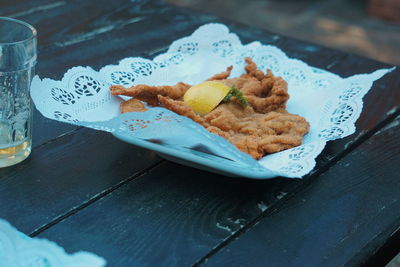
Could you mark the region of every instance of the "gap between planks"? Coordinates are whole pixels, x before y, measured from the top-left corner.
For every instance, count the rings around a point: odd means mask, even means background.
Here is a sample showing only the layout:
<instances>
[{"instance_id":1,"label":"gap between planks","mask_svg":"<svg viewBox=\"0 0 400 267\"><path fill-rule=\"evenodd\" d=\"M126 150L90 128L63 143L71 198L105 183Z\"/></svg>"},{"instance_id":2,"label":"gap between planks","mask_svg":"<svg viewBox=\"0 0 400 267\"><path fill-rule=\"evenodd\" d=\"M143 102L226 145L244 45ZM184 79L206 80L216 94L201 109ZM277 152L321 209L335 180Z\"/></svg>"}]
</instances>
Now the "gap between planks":
<instances>
[{"instance_id":1,"label":"gap between planks","mask_svg":"<svg viewBox=\"0 0 400 267\"><path fill-rule=\"evenodd\" d=\"M46 47L42 48L47 53L55 50L59 48L63 48L72 45L89 40L94 38L98 35L109 32L115 29L120 29L126 26L143 20L148 17L142 16L138 17L137 17L130 19L128 19L122 22L115 23L115 24L102 27L98 28L86 33L81 34L77 37L62 41L51 44Z\"/></svg>"},{"instance_id":2,"label":"gap between planks","mask_svg":"<svg viewBox=\"0 0 400 267\"><path fill-rule=\"evenodd\" d=\"M395 222L387 229L379 234L364 247L348 262L347 262L345 266L355 266L360 264L360 266L378 266L384 263L389 263L395 256L399 254L400 250L400 219ZM376 240L379 240L381 235L386 236L390 233L389 238L382 246L378 247L376 245ZM364 260L365 253L364 255L360 252L365 250L371 252L369 257Z\"/></svg>"},{"instance_id":3,"label":"gap between planks","mask_svg":"<svg viewBox=\"0 0 400 267\"><path fill-rule=\"evenodd\" d=\"M331 159L324 165L311 174L303 178L303 182L298 185L279 200L274 203L252 220L250 221L241 228L229 236L205 255L193 264L193 266L199 266L207 261L211 257L217 253L231 242L250 229L260 221L265 218L284 207L287 201L303 190L307 188L314 178L319 176L328 170L343 158L375 134L379 134L380 130L394 122L394 120L399 119L400 113L400 107L398 107L396 111L392 113L384 120L368 132L356 137L355 141L351 144L344 148L344 150Z\"/></svg>"},{"instance_id":4,"label":"gap between planks","mask_svg":"<svg viewBox=\"0 0 400 267\"><path fill-rule=\"evenodd\" d=\"M60 48L63 48L92 39L101 34L109 32L115 29L120 29L124 27L141 21L149 17L150 16L140 16L132 18L117 22L113 24L97 28L90 31L68 39L64 40L55 41L43 47L38 49L38 54L44 55L48 53L52 52ZM33 14L33 13L46 11L54 8L61 7L69 3L66 1L59 1L53 3L31 8L30 9L14 13L7 15L8 17L17 18L24 16ZM130 1L129 4L122 7L118 9L127 8L135 5L134 1ZM167 7L171 5L164 4Z\"/></svg>"},{"instance_id":5,"label":"gap between planks","mask_svg":"<svg viewBox=\"0 0 400 267\"><path fill-rule=\"evenodd\" d=\"M324 165L304 178L303 182L293 190L281 199L269 207L258 216L230 236L215 247L208 253L200 259L194 264L195 266L199 265L215 254L233 240L249 229L262 219L270 215L285 203L289 199L308 186L312 179L320 175L326 171L337 162L377 132L391 123L400 115L400 107L395 110L390 112L387 118L380 123L368 132L362 134L356 137L355 141L349 145L340 153L331 159ZM88 206L98 200L104 197L118 188L136 178L138 178L144 175L148 172L162 164L166 160L161 160L161 161L131 176L110 188L101 192L82 204L55 218L50 222L38 228L28 235L32 236L36 236L47 229ZM84 127L79 127L49 140L42 144L38 145L38 147L49 144L61 138L74 134ZM160 50L158 49L153 51L143 52L144 56L150 56L151 54L160 52ZM347 57L344 55L343 59Z\"/></svg>"},{"instance_id":6,"label":"gap between planks","mask_svg":"<svg viewBox=\"0 0 400 267\"><path fill-rule=\"evenodd\" d=\"M74 207L65 213L58 216L54 218L49 222L39 227L28 234L30 237L34 237L39 234L67 218L72 215L87 207L98 200L99 200L126 184L135 179L145 175L152 170L156 168L165 162L165 160L161 160L156 163L132 175L109 188L104 190L90 198L90 199L75 207Z\"/></svg>"},{"instance_id":7,"label":"gap between planks","mask_svg":"<svg viewBox=\"0 0 400 267\"><path fill-rule=\"evenodd\" d=\"M340 153L329 161L319 169L304 179L303 182L287 195L264 211L258 216L244 226L219 244L203 257L197 261L194 265L199 265L215 254L233 240L249 229L262 219L270 215L286 202L289 199L305 188L310 183L313 178L318 176L326 171L338 161L382 128L390 123L396 116L400 114L400 110L398 110L388 117L370 131L361 135L351 144ZM131 176L110 188L96 195L81 205L76 207L65 213L55 218L50 222L38 228L28 235L35 236L68 217L85 208L96 201L104 197L118 188L136 178L139 178L166 161L162 160L161 161ZM64 41L56 42L41 49L41 54L46 54L58 49L82 42L96 37L101 34L109 32L115 29L120 29L126 26L146 19L146 17L138 17L125 21L121 22L105 27L100 28L84 34L81 36ZM14 17L30 14L36 12L54 8L64 5L66 1L62 1L50 4L13 14ZM60 138L74 134L83 127L80 127L48 140L44 143L37 146L38 147L48 144ZM162 48L154 51L143 52L143 54L148 56L161 52L166 49ZM336 60L326 66L329 70L341 60ZM349 55L343 55L344 58Z\"/></svg>"}]
</instances>

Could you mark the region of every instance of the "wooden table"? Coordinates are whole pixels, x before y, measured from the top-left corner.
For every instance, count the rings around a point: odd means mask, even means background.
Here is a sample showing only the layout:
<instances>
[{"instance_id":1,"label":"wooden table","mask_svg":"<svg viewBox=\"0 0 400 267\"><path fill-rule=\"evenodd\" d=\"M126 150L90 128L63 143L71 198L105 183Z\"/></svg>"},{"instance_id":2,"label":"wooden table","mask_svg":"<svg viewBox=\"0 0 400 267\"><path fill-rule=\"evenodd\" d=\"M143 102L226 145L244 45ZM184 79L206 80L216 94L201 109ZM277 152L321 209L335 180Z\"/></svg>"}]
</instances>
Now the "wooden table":
<instances>
[{"instance_id":1,"label":"wooden table","mask_svg":"<svg viewBox=\"0 0 400 267\"><path fill-rule=\"evenodd\" d=\"M229 178L179 165L163 160L154 153L122 142L107 133L73 126L47 119L36 111L34 115L34 148L31 156L22 163L12 167L0 169L0 216L30 236L52 239L71 253L81 250L91 251L105 258L110 266L184 266L196 264L216 266L355 266L366 264L377 266L384 264L400 250L400 89L400 70L398 69L376 82L364 99L364 110L356 124L357 132L346 138L330 142L318 158L316 169L302 180L278 178L264 181ZM345 77L358 73L365 73L390 66L372 60L303 42L210 16L170 6L160 1L93 0L1 0L0 15L18 18L33 24L39 32L39 58L37 74L59 80L68 68L79 65L90 66L97 69L106 64L114 64L126 56L152 57L164 51L173 40L190 34L200 25L214 21L226 23L245 43L256 40L279 47L290 56Z\"/></svg>"}]
</instances>

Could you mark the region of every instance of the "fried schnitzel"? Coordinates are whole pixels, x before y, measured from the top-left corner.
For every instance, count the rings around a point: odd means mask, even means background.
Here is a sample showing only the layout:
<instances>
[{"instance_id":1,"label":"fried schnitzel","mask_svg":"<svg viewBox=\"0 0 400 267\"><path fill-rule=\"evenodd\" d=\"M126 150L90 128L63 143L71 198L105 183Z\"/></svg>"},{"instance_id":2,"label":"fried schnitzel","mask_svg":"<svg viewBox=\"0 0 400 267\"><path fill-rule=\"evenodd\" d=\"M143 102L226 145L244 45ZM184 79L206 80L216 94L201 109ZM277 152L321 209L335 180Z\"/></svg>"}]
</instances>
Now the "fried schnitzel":
<instances>
[{"instance_id":1,"label":"fried schnitzel","mask_svg":"<svg viewBox=\"0 0 400 267\"><path fill-rule=\"evenodd\" d=\"M127 88L120 85L111 85L110 90L113 95L126 95L145 102L151 106L162 106L180 115L185 116L202 125L209 131L225 138L243 152L247 153L255 159L259 159L266 155L301 145L303 136L309 131L309 124L304 118L286 111L286 102L290 98L287 90L288 84L280 77L275 77L269 69L265 75L250 58L245 58L247 65L245 69L246 73L237 78L229 78L233 66L228 67L224 72L212 76L208 81L218 81L230 87L234 87L241 91L250 106L244 107L234 96L232 101L220 103L215 109L203 116L199 115L188 105L183 100L184 93L192 86L182 82L172 86L160 86L138 85ZM143 106L138 105L137 101L127 100L133 102L132 107L126 102L121 103L121 111L143 111Z\"/></svg>"}]
</instances>

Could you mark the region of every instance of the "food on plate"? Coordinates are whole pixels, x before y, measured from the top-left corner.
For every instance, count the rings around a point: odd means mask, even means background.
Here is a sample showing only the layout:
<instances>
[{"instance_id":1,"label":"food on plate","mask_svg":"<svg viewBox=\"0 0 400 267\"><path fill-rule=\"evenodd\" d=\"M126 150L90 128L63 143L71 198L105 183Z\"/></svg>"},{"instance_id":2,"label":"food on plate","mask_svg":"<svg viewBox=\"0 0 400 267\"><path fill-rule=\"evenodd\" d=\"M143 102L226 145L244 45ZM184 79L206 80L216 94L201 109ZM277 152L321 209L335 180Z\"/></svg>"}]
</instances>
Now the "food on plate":
<instances>
[{"instance_id":1,"label":"food on plate","mask_svg":"<svg viewBox=\"0 0 400 267\"><path fill-rule=\"evenodd\" d=\"M280 77L275 77L269 69L265 75L250 58L245 58L247 65L245 69L246 73L237 78L229 78L233 67L228 67L224 72L214 75L205 82L194 86L181 82L173 86L160 86L138 85L127 88L120 85L111 85L110 90L113 95L120 95L131 96L135 101L131 99L121 103L121 113L135 111L138 105L136 101L141 100L152 106L162 106L180 115L185 116L202 125L209 131L225 138L243 152L247 153L257 160L266 155L301 145L303 136L309 131L309 125L304 117L286 112L286 103L289 98L287 90L287 83ZM123 110L122 106L130 106ZM140 107L138 111L144 111Z\"/></svg>"},{"instance_id":2,"label":"food on plate","mask_svg":"<svg viewBox=\"0 0 400 267\"><path fill-rule=\"evenodd\" d=\"M132 98L128 100L120 103L120 111L121 113L132 112L143 112L148 110L145 106L141 101L137 99Z\"/></svg>"},{"instance_id":3,"label":"food on plate","mask_svg":"<svg viewBox=\"0 0 400 267\"><path fill-rule=\"evenodd\" d=\"M147 103L151 106L157 106L159 102L157 98L160 95L167 96L172 99L181 99L185 93L191 86L182 82L180 82L173 86L159 86L137 85L127 89L122 86L114 85L110 87L111 93L114 95L121 95L130 96L139 100L143 101Z\"/></svg>"}]
</instances>

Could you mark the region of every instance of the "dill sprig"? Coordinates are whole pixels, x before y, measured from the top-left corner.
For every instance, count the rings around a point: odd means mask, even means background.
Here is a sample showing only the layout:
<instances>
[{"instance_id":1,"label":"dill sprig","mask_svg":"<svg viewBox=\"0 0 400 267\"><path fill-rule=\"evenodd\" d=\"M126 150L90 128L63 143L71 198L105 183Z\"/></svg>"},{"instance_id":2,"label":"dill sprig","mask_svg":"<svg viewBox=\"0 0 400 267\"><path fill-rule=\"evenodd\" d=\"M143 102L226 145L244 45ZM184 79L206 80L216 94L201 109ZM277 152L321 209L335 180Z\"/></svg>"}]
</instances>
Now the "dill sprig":
<instances>
[{"instance_id":1,"label":"dill sprig","mask_svg":"<svg viewBox=\"0 0 400 267\"><path fill-rule=\"evenodd\" d=\"M248 102L244 97L241 91L235 87L232 87L228 94L226 95L222 101L222 102L226 102L230 101L232 97L236 97L234 98L241 104L243 108L246 108L248 106Z\"/></svg>"}]
</instances>

